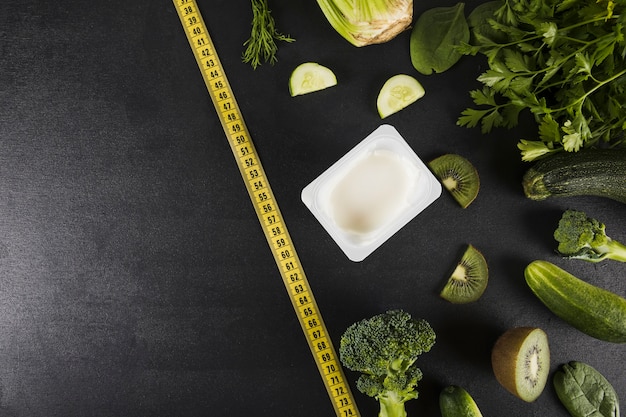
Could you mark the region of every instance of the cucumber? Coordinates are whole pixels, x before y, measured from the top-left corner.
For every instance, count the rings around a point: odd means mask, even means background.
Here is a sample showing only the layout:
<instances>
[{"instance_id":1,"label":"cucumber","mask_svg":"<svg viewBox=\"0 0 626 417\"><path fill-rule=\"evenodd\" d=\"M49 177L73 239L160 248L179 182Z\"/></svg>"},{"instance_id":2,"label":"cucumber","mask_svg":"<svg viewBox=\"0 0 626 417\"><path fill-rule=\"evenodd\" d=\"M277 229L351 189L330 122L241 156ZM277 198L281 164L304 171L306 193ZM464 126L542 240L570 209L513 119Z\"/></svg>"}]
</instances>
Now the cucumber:
<instances>
[{"instance_id":1,"label":"cucumber","mask_svg":"<svg viewBox=\"0 0 626 417\"><path fill-rule=\"evenodd\" d=\"M555 314L574 327L590 336L604 341L618 343L626 343L626 300L618 295L602 288L595 286L580 279L550 262L537 260L530 263L526 268L524 273L527 284L540 301Z\"/></svg>"},{"instance_id":2,"label":"cucumber","mask_svg":"<svg viewBox=\"0 0 626 417\"><path fill-rule=\"evenodd\" d=\"M337 85L337 80L333 70L314 62L306 62L297 66L292 72L289 81L289 89L291 97L306 94L328 88Z\"/></svg>"},{"instance_id":3,"label":"cucumber","mask_svg":"<svg viewBox=\"0 0 626 417\"><path fill-rule=\"evenodd\" d=\"M381 118L385 118L403 109L424 96L425 91L422 85L412 76L404 74L398 74L388 79L383 85L380 90L377 99L377 107L378 113Z\"/></svg>"},{"instance_id":4,"label":"cucumber","mask_svg":"<svg viewBox=\"0 0 626 417\"><path fill-rule=\"evenodd\" d=\"M606 197L626 204L626 149L585 149L578 152L560 152L540 160L524 174L522 184L526 197L535 200L543 200L550 197L564 197L585 195Z\"/></svg>"},{"instance_id":5,"label":"cucumber","mask_svg":"<svg viewBox=\"0 0 626 417\"><path fill-rule=\"evenodd\" d=\"M450 385L442 390L439 397L440 409L442 417L482 417L482 414L474 400L468 392L464 388L454 385Z\"/></svg>"}]
</instances>

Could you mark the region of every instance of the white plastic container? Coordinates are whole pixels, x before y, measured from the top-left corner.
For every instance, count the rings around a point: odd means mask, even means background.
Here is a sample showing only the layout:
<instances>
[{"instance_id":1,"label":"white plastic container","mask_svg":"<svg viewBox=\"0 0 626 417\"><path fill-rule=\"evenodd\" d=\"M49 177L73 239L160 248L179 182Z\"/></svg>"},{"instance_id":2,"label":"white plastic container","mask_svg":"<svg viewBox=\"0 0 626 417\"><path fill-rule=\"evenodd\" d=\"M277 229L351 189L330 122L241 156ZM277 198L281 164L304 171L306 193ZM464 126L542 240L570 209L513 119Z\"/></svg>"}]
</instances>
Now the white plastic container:
<instances>
[{"instance_id":1,"label":"white plastic container","mask_svg":"<svg viewBox=\"0 0 626 417\"><path fill-rule=\"evenodd\" d=\"M340 247L350 260L358 262L363 260L440 196L442 191L441 184L393 126L382 125L373 132L317 178L303 189L301 196L303 202Z\"/></svg>"}]
</instances>

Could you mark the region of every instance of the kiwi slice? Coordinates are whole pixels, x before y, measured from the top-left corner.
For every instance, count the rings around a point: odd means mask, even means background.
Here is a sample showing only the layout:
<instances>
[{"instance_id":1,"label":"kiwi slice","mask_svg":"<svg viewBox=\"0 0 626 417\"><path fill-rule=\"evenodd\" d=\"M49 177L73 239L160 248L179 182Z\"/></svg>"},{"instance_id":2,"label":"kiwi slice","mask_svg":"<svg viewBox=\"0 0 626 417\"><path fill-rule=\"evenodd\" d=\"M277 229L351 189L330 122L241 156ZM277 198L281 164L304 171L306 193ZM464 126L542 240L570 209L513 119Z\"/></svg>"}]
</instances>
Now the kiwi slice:
<instances>
[{"instance_id":1,"label":"kiwi slice","mask_svg":"<svg viewBox=\"0 0 626 417\"><path fill-rule=\"evenodd\" d=\"M448 190L456 201L460 204L462 208L467 208L474 200L478 194L480 186L480 181L478 173L472 163L462 156L455 154L444 154L429 162L429 166L442 183L444 187Z\"/></svg>"},{"instance_id":2,"label":"kiwi slice","mask_svg":"<svg viewBox=\"0 0 626 417\"><path fill-rule=\"evenodd\" d=\"M498 338L492 350L491 358L493 371L498 382L507 390L519 398L527 402L532 402L538 398L544 390L550 369L550 352L547 334L541 329L534 327L516 327L508 330Z\"/></svg>"},{"instance_id":3,"label":"kiwi slice","mask_svg":"<svg viewBox=\"0 0 626 417\"><path fill-rule=\"evenodd\" d=\"M488 265L482 253L470 244L465 251L439 295L444 299L453 303L468 303L478 300L482 295L487 287L488 279Z\"/></svg>"}]
</instances>

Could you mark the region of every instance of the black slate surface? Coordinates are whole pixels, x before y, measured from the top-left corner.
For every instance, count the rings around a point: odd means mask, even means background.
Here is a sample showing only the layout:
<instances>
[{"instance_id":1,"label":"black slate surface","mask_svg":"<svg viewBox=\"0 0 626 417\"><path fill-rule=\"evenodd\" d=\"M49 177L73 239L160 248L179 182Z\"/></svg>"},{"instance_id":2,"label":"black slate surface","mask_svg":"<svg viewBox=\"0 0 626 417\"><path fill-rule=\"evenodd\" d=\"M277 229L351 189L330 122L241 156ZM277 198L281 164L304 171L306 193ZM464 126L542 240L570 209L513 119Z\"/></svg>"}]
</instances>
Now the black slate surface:
<instances>
[{"instance_id":1,"label":"black slate surface","mask_svg":"<svg viewBox=\"0 0 626 417\"><path fill-rule=\"evenodd\" d=\"M7 417L93 416L330 416L335 415L249 200L231 152L173 6L169 1L46 2L5 0L0 5L0 413ZM409 32L386 44L356 49L334 33L314 1L270 0L279 29L297 39L293 44L280 44L279 63L253 69L241 62L242 44L249 36L251 13L249 1L199 0L199 5L266 170L334 343L349 324L390 308L403 308L429 321L439 335L436 346L418 361L425 375L418 399L407 404L409 416L439 416L437 394L445 384L462 385L473 395L485 416L568 416L550 385L535 403L527 404L505 392L494 379L488 359L496 337L511 326L530 325L545 328L551 342L553 368L572 359L587 362L605 374L622 398L626 398L625 347L592 339L553 316L530 292L523 280L523 268L534 259L547 259L604 288L626 296L626 267L614 261L596 265L558 259L551 234L563 208L577 208L604 220L611 235L626 240L626 206L610 200L586 197L537 202L524 198L519 180L528 165L521 162L514 144L535 131L530 119L514 130L482 135L479 130L456 127L456 117L470 102L468 93L485 67L482 59L467 57L445 74L422 76L413 71L408 51ZM413 106L383 121L396 127L423 160L448 152L463 154L477 166L482 182L480 196L464 211L446 193L362 263L350 262L300 201L300 190L382 123L374 105L381 83L396 73L414 74L426 88L426 96ZM479 302L462 306L448 304L436 295L467 242L481 249L490 264L491 282ZM290 98L286 84L291 70L303 61L315 61L333 68L340 85L309 96ZM379 405L354 390L362 416L375 416ZM443 3L427 1L415 3L415 14ZM352 385L357 375L346 373Z\"/></svg>"}]
</instances>

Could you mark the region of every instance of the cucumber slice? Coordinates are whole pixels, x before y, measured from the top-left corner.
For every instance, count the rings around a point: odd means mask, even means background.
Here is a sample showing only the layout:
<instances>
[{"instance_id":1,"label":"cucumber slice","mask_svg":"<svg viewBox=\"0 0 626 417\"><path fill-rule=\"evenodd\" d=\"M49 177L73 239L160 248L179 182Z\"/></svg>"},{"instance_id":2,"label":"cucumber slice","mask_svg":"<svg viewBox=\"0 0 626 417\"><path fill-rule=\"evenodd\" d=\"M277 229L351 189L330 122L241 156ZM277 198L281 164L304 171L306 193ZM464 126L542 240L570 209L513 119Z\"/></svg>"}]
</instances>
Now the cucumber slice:
<instances>
[{"instance_id":1,"label":"cucumber slice","mask_svg":"<svg viewBox=\"0 0 626 417\"><path fill-rule=\"evenodd\" d=\"M301 64L293 70L289 80L289 89L292 97L317 91L336 85L337 81L336 77L332 70L315 62L308 62Z\"/></svg>"},{"instance_id":2,"label":"cucumber slice","mask_svg":"<svg viewBox=\"0 0 626 417\"><path fill-rule=\"evenodd\" d=\"M398 74L388 79L382 87L379 93L377 101L377 107L380 117L383 118L395 113L413 103L425 95L425 91L422 85L413 77L405 74Z\"/></svg>"}]
</instances>

